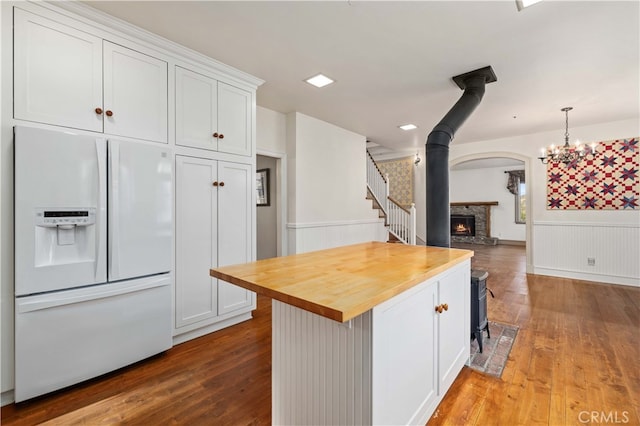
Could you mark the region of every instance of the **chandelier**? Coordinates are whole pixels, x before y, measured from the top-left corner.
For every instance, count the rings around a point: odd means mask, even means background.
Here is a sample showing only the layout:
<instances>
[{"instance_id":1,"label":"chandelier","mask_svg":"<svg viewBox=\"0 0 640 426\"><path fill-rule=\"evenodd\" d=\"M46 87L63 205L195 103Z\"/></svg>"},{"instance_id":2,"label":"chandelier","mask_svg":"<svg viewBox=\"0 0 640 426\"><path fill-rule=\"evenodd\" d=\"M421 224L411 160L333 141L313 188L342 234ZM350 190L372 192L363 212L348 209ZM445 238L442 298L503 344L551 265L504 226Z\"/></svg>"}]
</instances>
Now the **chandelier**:
<instances>
[{"instance_id":1,"label":"chandelier","mask_svg":"<svg viewBox=\"0 0 640 426\"><path fill-rule=\"evenodd\" d=\"M580 145L579 141L576 141L574 146L569 145L568 118L568 112L574 108L571 107L565 107L560 110L565 112L565 122L566 126L565 131L565 142L563 146L557 147L553 144L546 148L542 148L541 151L542 156L538 157L543 164L552 163L576 164L589 155L595 156L596 152L596 144L594 143L589 146Z\"/></svg>"}]
</instances>

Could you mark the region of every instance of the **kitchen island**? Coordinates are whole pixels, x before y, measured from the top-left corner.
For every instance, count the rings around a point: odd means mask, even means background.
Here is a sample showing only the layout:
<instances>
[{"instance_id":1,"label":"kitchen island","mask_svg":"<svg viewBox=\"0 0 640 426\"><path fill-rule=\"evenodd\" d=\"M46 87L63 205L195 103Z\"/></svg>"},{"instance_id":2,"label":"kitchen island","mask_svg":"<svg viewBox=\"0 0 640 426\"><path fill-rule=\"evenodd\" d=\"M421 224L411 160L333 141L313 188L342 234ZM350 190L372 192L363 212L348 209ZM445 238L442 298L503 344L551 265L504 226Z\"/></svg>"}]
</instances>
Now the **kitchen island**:
<instances>
[{"instance_id":1,"label":"kitchen island","mask_svg":"<svg viewBox=\"0 0 640 426\"><path fill-rule=\"evenodd\" d=\"M442 248L372 242L212 269L212 276L272 298L272 424L425 424L469 357L470 332L469 327L470 260L473 251Z\"/></svg>"}]
</instances>

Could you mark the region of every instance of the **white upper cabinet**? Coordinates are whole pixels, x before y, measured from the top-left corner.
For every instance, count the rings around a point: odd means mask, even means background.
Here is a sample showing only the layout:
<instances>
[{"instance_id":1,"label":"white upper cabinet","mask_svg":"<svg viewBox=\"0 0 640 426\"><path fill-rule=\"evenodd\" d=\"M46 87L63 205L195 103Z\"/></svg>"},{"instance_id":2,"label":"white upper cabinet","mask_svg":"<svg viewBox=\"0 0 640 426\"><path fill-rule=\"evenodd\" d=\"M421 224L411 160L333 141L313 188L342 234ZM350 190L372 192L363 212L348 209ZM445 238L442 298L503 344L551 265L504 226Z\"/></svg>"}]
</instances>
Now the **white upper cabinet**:
<instances>
[{"instance_id":1,"label":"white upper cabinet","mask_svg":"<svg viewBox=\"0 0 640 426\"><path fill-rule=\"evenodd\" d=\"M14 117L20 119L74 128L102 132L102 115L96 114L95 109L102 108L102 39L16 8L14 16Z\"/></svg>"},{"instance_id":2,"label":"white upper cabinet","mask_svg":"<svg viewBox=\"0 0 640 426\"><path fill-rule=\"evenodd\" d=\"M251 93L214 79L180 67L176 67L176 144L186 146L248 156L252 156L252 104Z\"/></svg>"},{"instance_id":3,"label":"white upper cabinet","mask_svg":"<svg viewBox=\"0 0 640 426\"><path fill-rule=\"evenodd\" d=\"M251 94L248 92L218 81L218 130L219 134L218 145L218 151L243 155L252 155L251 148Z\"/></svg>"},{"instance_id":4,"label":"white upper cabinet","mask_svg":"<svg viewBox=\"0 0 640 426\"><path fill-rule=\"evenodd\" d=\"M217 81L207 77L190 71L180 67L176 67L176 143L180 145L212 150L217 150L218 139L213 136L217 129Z\"/></svg>"},{"instance_id":5,"label":"white upper cabinet","mask_svg":"<svg viewBox=\"0 0 640 426\"><path fill-rule=\"evenodd\" d=\"M16 8L14 16L14 117L18 119L167 143L167 112L168 94L166 62L112 43L62 24Z\"/></svg>"},{"instance_id":6,"label":"white upper cabinet","mask_svg":"<svg viewBox=\"0 0 640 426\"><path fill-rule=\"evenodd\" d=\"M167 66L166 62L115 44L104 41L104 132L111 134L161 142L167 142Z\"/></svg>"}]
</instances>

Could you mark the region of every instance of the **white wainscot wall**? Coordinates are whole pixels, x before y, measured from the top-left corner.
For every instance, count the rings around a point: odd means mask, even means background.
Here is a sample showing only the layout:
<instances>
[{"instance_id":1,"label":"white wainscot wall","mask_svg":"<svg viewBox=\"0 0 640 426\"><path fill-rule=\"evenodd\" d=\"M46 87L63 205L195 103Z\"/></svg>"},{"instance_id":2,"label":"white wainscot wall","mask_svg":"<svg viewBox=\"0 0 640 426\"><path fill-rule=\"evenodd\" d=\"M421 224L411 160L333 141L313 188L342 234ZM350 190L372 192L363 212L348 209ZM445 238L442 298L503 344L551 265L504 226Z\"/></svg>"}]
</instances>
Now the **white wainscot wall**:
<instances>
[{"instance_id":1,"label":"white wainscot wall","mask_svg":"<svg viewBox=\"0 0 640 426\"><path fill-rule=\"evenodd\" d=\"M292 223L287 225L288 233L289 254L295 254L372 241L387 241L388 237L388 233L386 228L382 219L374 219L372 220L361 220L334 222L312 223Z\"/></svg>"},{"instance_id":2,"label":"white wainscot wall","mask_svg":"<svg viewBox=\"0 0 640 426\"><path fill-rule=\"evenodd\" d=\"M534 222L534 273L539 274L640 287L640 224L586 223L554 222ZM589 257L595 259L595 264L591 267L588 261Z\"/></svg>"}]
</instances>

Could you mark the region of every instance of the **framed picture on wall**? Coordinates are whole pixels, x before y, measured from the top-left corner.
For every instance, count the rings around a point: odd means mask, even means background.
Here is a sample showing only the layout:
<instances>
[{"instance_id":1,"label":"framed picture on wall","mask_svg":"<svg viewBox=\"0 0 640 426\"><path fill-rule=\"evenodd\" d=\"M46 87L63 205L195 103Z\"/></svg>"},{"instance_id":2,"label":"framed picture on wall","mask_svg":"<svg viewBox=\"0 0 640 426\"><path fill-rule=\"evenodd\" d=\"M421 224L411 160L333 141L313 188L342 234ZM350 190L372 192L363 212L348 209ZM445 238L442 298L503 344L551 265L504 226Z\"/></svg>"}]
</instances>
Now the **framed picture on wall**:
<instances>
[{"instance_id":1,"label":"framed picture on wall","mask_svg":"<svg viewBox=\"0 0 640 426\"><path fill-rule=\"evenodd\" d=\"M270 169L261 169L256 171L256 180L257 202L257 206L270 206L269 190L270 186Z\"/></svg>"}]
</instances>

